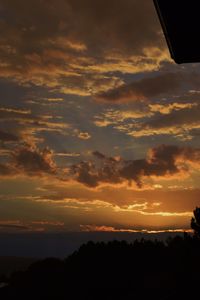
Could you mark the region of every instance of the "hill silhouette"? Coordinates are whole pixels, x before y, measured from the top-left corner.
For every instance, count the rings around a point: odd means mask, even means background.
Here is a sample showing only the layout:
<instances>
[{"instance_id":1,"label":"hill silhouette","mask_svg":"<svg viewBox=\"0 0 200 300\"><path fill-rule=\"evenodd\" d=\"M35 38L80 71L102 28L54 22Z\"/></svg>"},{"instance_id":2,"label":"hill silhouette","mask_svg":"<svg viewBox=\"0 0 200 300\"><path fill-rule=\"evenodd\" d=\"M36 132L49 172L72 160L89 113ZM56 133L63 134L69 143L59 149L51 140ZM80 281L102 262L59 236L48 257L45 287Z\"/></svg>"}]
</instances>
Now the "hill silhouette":
<instances>
[{"instance_id":1,"label":"hill silhouette","mask_svg":"<svg viewBox=\"0 0 200 300\"><path fill-rule=\"evenodd\" d=\"M195 294L197 286L198 288L200 263L199 257L200 249L200 241L197 235L192 236L185 233L183 237L168 238L166 242L156 240L152 241L143 239L139 241L137 240L132 243L114 241L106 243L102 242L97 243L89 242L83 245L69 257L63 260L54 258L45 259L34 263L25 271L16 272L11 275L8 281L8 286L0 289L0 295L1 299L83 299L100 299L104 300L117 299L147 299L151 297L153 299L191 299Z\"/></svg>"},{"instance_id":2,"label":"hill silhouette","mask_svg":"<svg viewBox=\"0 0 200 300\"><path fill-rule=\"evenodd\" d=\"M193 235L185 233L183 236L169 237L166 241L152 240L135 240L132 244L125 241L97 242L96 243L91 241L83 245L76 251L65 259L49 258L32 263L25 271L20 271L12 273L8 278L4 277L0 278L0 282L4 281L4 285L0 284L0 299L54 299L62 300L67 299L100 300L114 300L145 299L164 300L168 299L175 300L179 299L184 300L193 298L197 299L199 278L200 262L200 208L197 207L194 211L194 216L191 220L191 227L194 231Z\"/></svg>"},{"instance_id":3,"label":"hill silhouette","mask_svg":"<svg viewBox=\"0 0 200 300\"><path fill-rule=\"evenodd\" d=\"M0 279L2 275L8 276L12 273L16 271L26 270L31 264L38 260L39 259L27 257L20 257L4 256L0 256Z\"/></svg>"}]
</instances>

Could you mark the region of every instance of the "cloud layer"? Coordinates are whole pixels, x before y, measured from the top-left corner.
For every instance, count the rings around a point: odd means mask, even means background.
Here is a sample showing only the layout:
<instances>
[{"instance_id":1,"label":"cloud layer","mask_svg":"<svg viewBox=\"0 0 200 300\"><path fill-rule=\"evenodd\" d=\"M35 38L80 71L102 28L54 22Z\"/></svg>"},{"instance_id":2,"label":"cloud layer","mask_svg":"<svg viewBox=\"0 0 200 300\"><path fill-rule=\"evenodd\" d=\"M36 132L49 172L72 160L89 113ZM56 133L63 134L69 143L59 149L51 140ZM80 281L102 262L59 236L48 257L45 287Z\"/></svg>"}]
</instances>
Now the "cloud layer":
<instances>
[{"instance_id":1,"label":"cloud layer","mask_svg":"<svg viewBox=\"0 0 200 300\"><path fill-rule=\"evenodd\" d=\"M45 174L54 175L56 174L56 164L54 163L53 158L52 159L53 154L51 150L47 149L40 150L36 148L32 148L29 146L25 146L27 147L21 147L14 150L16 151L11 151L10 154L10 159L7 163L1 164L0 165L0 176L15 176L22 175L35 176L39 177Z\"/></svg>"},{"instance_id":2,"label":"cloud layer","mask_svg":"<svg viewBox=\"0 0 200 300\"><path fill-rule=\"evenodd\" d=\"M157 177L171 177L182 172L189 173L192 166L199 166L200 160L200 149L182 148L177 146L161 145L149 151L147 158L127 161L121 158L107 157L98 152L94 152L94 156L97 157L100 162L82 162L79 164L72 166L71 171L74 176L75 176L76 180L90 187L95 187L101 184L114 184L121 183L124 181L136 183L138 187L142 187L143 178L156 176Z\"/></svg>"},{"instance_id":3,"label":"cloud layer","mask_svg":"<svg viewBox=\"0 0 200 300\"><path fill-rule=\"evenodd\" d=\"M193 89L198 88L200 81L200 76L198 73L194 73L190 72L189 74L185 72L179 72L169 72L161 73L153 77L146 77L137 81L127 84L125 84L117 88L106 91L96 96L96 98L100 100L118 103L129 102L134 102L147 101L153 98L157 98L163 96L172 96L178 92L183 92L184 88L189 89L189 88Z\"/></svg>"},{"instance_id":4,"label":"cloud layer","mask_svg":"<svg viewBox=\"0 0 200 300\"><path fill-rule=\"evenodd\" d=\"M0 23L1 32L0 43L0 66L1 76L14 79L22 83L31 82L37 85L44 85L68 93L85 96L116 87L123 83L118 77L104 75L113 71L119 71L124 73L157 68L162 60L168 57L162 53L165 45L161 37L159 25L152 2L143 0L119 0L116 6L115 0L105 1L98 1L87 0L83 2L79 0L39 1L29 1L21 0L17 2L13 0L2 0L0 9L2 17Z\"/></svg>"}]
</instances>

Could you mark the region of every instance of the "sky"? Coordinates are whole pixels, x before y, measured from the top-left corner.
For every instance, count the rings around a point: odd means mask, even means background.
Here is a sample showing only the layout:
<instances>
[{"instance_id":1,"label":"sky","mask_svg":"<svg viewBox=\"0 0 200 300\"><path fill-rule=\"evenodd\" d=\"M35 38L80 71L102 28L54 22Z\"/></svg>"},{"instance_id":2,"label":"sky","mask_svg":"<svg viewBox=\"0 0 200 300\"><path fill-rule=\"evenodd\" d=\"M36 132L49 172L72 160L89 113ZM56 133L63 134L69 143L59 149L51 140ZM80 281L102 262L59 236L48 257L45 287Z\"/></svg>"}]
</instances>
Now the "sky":
<instances>
[{"instance_id":1,"label":"sky","mask_svg":"<svg viewBox=\"0 0 200 300\"><path fill-rule=\"evenodd\" d=\"M177 65L171 59L153 3L149 0L56 0L1 0L0 5L0 197L0 232L63 232L70 231L85 232L94 231L129 232L176 231L189 229L191 216L195 207L200 205L200 102L200 69L198 64L189 64Z\"/></svg>"}]
</instances>

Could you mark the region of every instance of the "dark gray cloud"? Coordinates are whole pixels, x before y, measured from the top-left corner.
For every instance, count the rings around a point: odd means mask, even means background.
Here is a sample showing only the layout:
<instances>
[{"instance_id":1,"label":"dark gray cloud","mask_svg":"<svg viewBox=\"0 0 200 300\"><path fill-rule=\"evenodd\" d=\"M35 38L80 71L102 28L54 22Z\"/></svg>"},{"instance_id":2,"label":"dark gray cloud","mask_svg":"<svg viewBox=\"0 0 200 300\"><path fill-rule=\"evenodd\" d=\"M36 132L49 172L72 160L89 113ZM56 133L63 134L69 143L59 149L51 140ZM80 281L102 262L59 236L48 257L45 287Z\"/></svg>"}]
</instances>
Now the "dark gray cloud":
<instances>
[{"instance_id":1,"label":"dark gray cloud","mask_svg":"<svg viewBox=\"0 0 200 300\"><path fill-rule=\"evenodd\" d=\"M12 176L16 174L16 172L12 165L11 165L7 163L0 163L0 176Z\"/></svg>"},{"instance_id":2,"label":"dark gray cloud","mask_svg":"<svg viewBox=\"0 0 200 300\"><path fill-rule=\"evenodd\" d=\"M94 151L92 154L98 159L100 160L104 160L109 162L114 163L118 162L120 159L121 158L115 157L108 157L106 156L102 153L98 151Z\"/></svg>"},{"instance_id":3,"label":"dark gray cloud","mask_svg":"<svg viewBox=\"0 0 200 300\"><path fill-rule=\"evenodd\" d=\"M15 135L11 133L0 130L0 141L7 142L15 142L19 140L19 138Z\"/></svg>"},{"instance_id":4,"label":"dark gray cloud","mask_svg":"<svg viewBox=\"0 0 200 300\"><path fill-rule=\"evenodd\" d=\"M56 167L52 159L52 153L49 149L45 149L41 151L38 149L34 149L26 147L18 149L17 149L13 155L14 164L17 170L18 168L22 171L29 175L41 175L45 173L48 174L55 174L56 170Z\"/></svg>"},{"instance_id":5,"label":"dark gray cloud","mask_svg":"<svg viewBox=\"0 0 200 300\"><path fill-rule=\"evenodd\" d=\"M162 145L151 149L147 158L135 160L110 160L109 158L101 156L101 163L100 165L94 162L82 162L79 164L72 166L71 170L77 181L82 183L90 187L95 187L103 183L108 183L113 184L120 183L126 180L131 183L133 180L140 188L144 177L148 177L155 176L160 177L171 176L182 171L187 172L190 170L186 163L200 163L200 149L186 148L170 145Z\"/></svg>"},{"instance_id":6,"label":"dark gray cloud","mask_svg":"<svg viewBox=\"0 0 200 300\"><path fill-rule=\"evenodd\" d=\"M40 150L36 148L32 148L29 146L25 146L21 147L15 149L15 150L11 151L11 155L5 163L0 163L0 176L16 176L21 174L25 174L29 176L41 176L45 174L56 175L56 165L52 158L53 154L50 150L46 148L47 149Z\"/></svg>"},{"instance_id":7,"label":"dark gray cloud","mask_svg":"<svg viewBox=\"0 0 200 300\"><path fill-rule=\"evenodd\" d=\"M104 159L107 157L105 155L98 151L94 151L92 154L99 159Z\"/></svg>"},{"instance_id":8,"label":"dark gray cloud","mask_svg":"<svg viewBox=\"0 0 200 300\"><path fill-rule=\"evenodd\" d=\"M163 96L173 96L177 92L181 93L185 90L198 88L200 83L200 74L196 73L174 72L167 73L162 73L158 75L153 77L149 77L141 79L142 80L135 81L129 84L125 84L115 89L112 89L96 96L96 99L113 102L138 101L147 100L158 97Z\"/></svg>"},{"instance_id":9,"label":"dark gray cloud","mask_svg":"<svg viewBox=\"0 0 200 300\"><path fill-rule=\"evenodd\" d=\"M30 227L20 224L3 224L5 223L1 224L0 222L0 229L7 229L22 230L30 230Z\"/></svg>"},{"instance_id":10,"label":"dark gray cloud","mask_svg":"<svg viewBox=\"0 0 200 300\"><path fill-rule=\"evenodd\" d=\"M96 164L93 162L89 162L85 161L71 167L71 173L75 176L76 180L86 185L91 187L95 187L99 185L100 182L109 183L120 183L121 181L118 168L119 162L113 158L107 157L100 153L100 152L97 151L93 153L95 157L99 160L100 160L100 164Z\"/></svg>"},{"instance_id":11,"label":"dark gray cloud","mask_svg":"<svg viewBox=\"0 0 200 300\"><path fill-rule=\"evenodd\" d=\"M18 51L23 51L23 53L30 53L41 50L40 46L45 46L45 42L52 38L60 36L67 37L72 40L86 43L87 47L92 50L97 49L103 51L107 48L130 50L141 53L142 49L150 45L154 46L161 43L160 36L158 32L160 28L152 2L143 0L119 0L117 3L113 0L105 1L107 0L84 0L68 0L48 1L31 0L28 2L24 0L19 0L17 3L13 0L1 0L1 13L3 17L1 20L1 26L5 31L1 39L8 39L14 46L18 45ZM14 33L19 34L13 39Z\"/></svg>"},{"instance_id":12,"label":"dark gray cloud","mask_svg":"<svg viewBox=\"0 0 200 300\"><path fill-rule=\"evenodd\" d=\"M199 113L200 115L200 105L196 104L179 110L174 110L167 114L163 114L157 113L151 118L147 119L140 123L138 123L136 127L130 126L130 128L123 127L121 130L124 130L128 134L135 137L139 137L157 135L170 135L182 139L191 139L198 135L199 128L200 124Z\"/></svg>"},{"instance_id":13,"label":"dark gray cloud","mask_svg":"<svg viewBox=\"0 0 200 300\"><path fill-rule=\"evenodd\" d=\"M4 142L4 146L10 149L10 144L5 144L7 142L18 142L18 147L21 145L33 145L35 146L42 141L41 135L47 132L56 132L62 135L65 134L70 126L66 121L64 123L61 117L53 114L55 113L50 110L48 115L47 109L42 110L42 108L38 109L33 112L29 109L16 109L13 104L12 107L8 106L0 107L0 141ZM16 101L13 98L12 102ZM25 103L25 107L27 106Z\"/></svg>"},{"instance_id":14,"label":"dark gray cloud","mask_svg":"<svg viewBox=\"0 0 200 300\"><path fill-rule=\"evenodd\" d=\"M200 113L200 105L197 105L193 107L180 110L175 110L173 111L169 114L164 115L160 115L153 119L148 121L144 124L141 126L144 128L146 127L155 129L158 128L165 128L175 126L181 126L185 125L186 127L183 129L187 129L188 126L189 128L191 124L195 123L199 123L200 117L199 119Z\"/></svg>"},{"instance_id":15,"label":"dark gray cloud","mask_svg":"<svg viewBox=\"0 0 200 300\"><path fill-rule=\"evenodd\" d=\"M0 28L1 32L0 43L0 66L1 76L7 78L13 78L21 83L31 82L37 85L44 85L56 88L66 93L82 95L89 95L118 86L123 82L118 77L109 75L107 78L104 74L114 71L130 72L131 67L130 60L138 71L140 67L146 70L150 64L151 70L157 68L160 62L167 58L162 56L162 52L165 47L165 43L160 33L161 30L152 1L140 0L121 0L117 2L113 0L85 0L69 0L47 1L32 0L28 1L1 0L1 15ZM149 54L148 49L159 49L160 53Z\"/></svg>"},{"instance_id":16,"label":"dark gray cloud","mask_svg":"<svg viewBox=\"0 0 200 300\"><path fill-rule=\"evenodd\" d=\"M133 53L141 52L145 47L150 45L153 46L160 44L159 37L159 25L152 2L143 0L139 2L136 0L118 0L117 5L115 0L104 1L100 0L95 1L89 0L84 1L78 0L70 0L68 2L71 8L73 15L78 22L76 26L75 33L78 37L82 37L87 41L87 45L92 46L91 48L101 49L105 51L107 47L115 49L122 49L131 51Z\"/></svg>"}]
</instances>

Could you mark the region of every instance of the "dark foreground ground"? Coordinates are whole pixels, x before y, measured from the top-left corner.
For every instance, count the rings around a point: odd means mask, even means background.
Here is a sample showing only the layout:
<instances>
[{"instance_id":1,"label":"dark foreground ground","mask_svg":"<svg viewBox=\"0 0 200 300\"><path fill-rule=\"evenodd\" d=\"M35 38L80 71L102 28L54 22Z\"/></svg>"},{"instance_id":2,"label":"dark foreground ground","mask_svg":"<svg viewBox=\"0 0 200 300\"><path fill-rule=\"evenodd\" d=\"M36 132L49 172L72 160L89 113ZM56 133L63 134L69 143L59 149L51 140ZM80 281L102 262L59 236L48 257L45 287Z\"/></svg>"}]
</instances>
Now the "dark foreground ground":
<instances>
[{"instance_id":1,"label":"dark foreground ground","mask_svg":"<svg viewBox=\"0 0 200 300\"><path fill-rule=\"evenodd\" d=\"M199 285L200 279L200 239L186 235L182 237L169 238L167 242L142 240L130 244L124 241L120 242L116 241L105 243L96 243L90 242L80 247L80 249L64 260L54 258L50 258L33 263L27 270L13 273L7 280L8 285L0 290L0 299L62 299L109 300L114 299L118 300L135 299L137 300L148 299L162 300L167 299L200 299Z\"/></svg>"}]
</instances>

